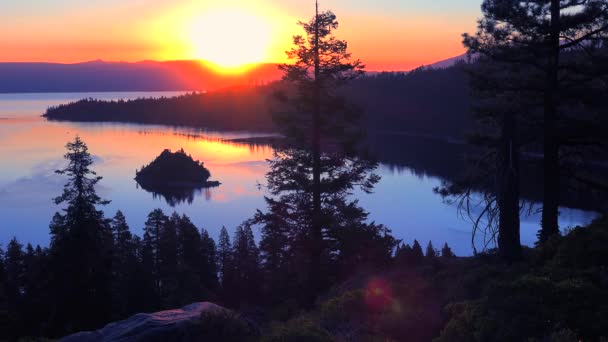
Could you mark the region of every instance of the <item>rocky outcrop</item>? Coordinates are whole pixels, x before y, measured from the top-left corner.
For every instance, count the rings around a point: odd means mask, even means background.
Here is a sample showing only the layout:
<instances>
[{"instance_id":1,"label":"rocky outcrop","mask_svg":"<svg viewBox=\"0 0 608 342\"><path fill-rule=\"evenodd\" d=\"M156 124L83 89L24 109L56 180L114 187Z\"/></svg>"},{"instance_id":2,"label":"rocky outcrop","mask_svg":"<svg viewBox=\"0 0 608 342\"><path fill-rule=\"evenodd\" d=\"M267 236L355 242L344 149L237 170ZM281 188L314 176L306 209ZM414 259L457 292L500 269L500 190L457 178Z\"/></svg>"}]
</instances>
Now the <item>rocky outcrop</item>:
<instances>
[{"instance_id":1,"label":"rocky outcrop","mask_svg":"<svg viewBox=\"0 0 608 342\"><path fill-rule=\"evenodd\" d=\"M204 341L208 339L199 339L204 335L209 335L209 331L205 332L205 315L207 314L224 319L230 311L218 305L207 302L200 302L191 304L180 309L168 310L149 314L145 313L136 314L127 319L109 324L100 330L87 332L80 332L63 338L59 342L78 342L141 341ZM217 329L217 320L210 320L214 322L208 329ZM212 336L217 336L217 332L211 332Z\"/></svg>"}]
</instances>

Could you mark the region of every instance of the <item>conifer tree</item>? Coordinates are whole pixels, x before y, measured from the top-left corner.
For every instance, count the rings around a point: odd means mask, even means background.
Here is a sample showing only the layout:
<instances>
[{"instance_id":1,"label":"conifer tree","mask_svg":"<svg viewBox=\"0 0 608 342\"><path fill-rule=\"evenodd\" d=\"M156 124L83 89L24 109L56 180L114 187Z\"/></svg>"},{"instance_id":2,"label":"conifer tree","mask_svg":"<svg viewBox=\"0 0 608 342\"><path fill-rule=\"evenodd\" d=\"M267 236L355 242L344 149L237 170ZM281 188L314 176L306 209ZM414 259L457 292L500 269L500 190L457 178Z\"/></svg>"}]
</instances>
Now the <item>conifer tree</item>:
<instances>
[{"instance_id":1,"label":"conifer tree","mask_svg":"<svg viewBox=\"0 0 608 342\"><path fill-rule=\"evenodd\" d=\"M60 329L54 333L65 333L77 330L91 329L108 320L111 312L111 278L112 234L108 221L97 207L109 203L96 194L95 186L101 179L90 167L94 163L87 146L80 138L76 137L73 142L68 142L66 146L68 151L64 156L68 163L66 167L55 172L68 178L62 194L55 199L55 203L67 205L63 210L64 214L56 214L51 223L51 245L50 250L53 297L54 301L52 310L56 312L54 326ZM80 314L92 307L97 309L89 315Z\"/></svg>"},{"instance_id":2,"label":"conifer tree","mask_svg":"<svg viewBox=\"0 0 608 342\"><path fill-rule=\"evenodd\" d=\"M209 235L208 231L202 228L200 232L201 240L201 249L200 253L202 260L201 269L201 275L203 283L206 289L212 292L218 291L219 283L218 285L217 249L215 241Z\"/></svg>"},{"instance_id":3,"label":"conifer tree","mask_svg":"<svg viewBox=\"0 0 608 342\"><path fill-rule=\"evenodd\" d=\"M426 248L426 252L425 257L430 260L434 259L437 257L437 253L433 246L431 241L429 241Z\"/></svg>"},{"instance_id":4,"label":"conifer tree","mask_svg":"<svg viewBox=\"0 0 608 342\"><path fill-rule=\"evenodd\" d=\"M230 295L231 288L234 284L232 280L233 274L232 246L230 237L225 226L222 226L219 236L217 250L217 256L219 277L224 297Z\"/></svg>"},{"instance_id":5,"label":"conifer tree","mask_svg":"<svg viewBox=\"0 0 608 342\"><path fill-rule=\"evenodd\" d=\"M23 313L24 295L23 291L25 280L25 270L23 245L14 238L8 243L5 258L6 279L5 288L8 301L7 302L8 311L13 313L12 321L10 329L13 333L13 337L17 337L25 327L22 326L24 311Z\"/></svg>"},{"instance_id":6,"label":"conifer tree","mask_svg":"<svg viewBox=\"0 0 608 342\"><path fill-rule=\"evenodd\" d=\"M414 264L420 264L424 257L424 255L421 246L417 240L414 240L412 247L412 260Z\"/></svg>"},{"instance_id":7,"label":"conifer tree","mask_svg":"<svg viewBox=\"0 0 608 342\"><path fill-rule=\"evenodd\" d=\"M369 192L378 180L378 176L372 173L378 163L357 156L361 133L358 120L361 113L340 95L340 91L347 82L363 75L364 66L360 61L352 58L346 42L335 37L334 33L338 26L337 18L331 11L319 12L317 4L315 16L308 22L301 22L305 35L293 36L294 47L286 53L293 63L280 66L283 73L283 91L277 93L276 98L280 104L280 110L275 113L274 120L286 138L285 145L275 150L267 178L269 191L275 198L266 199L270 215L286 215L280 227L276 226L277 221L259 212L254 220L254 224L270 225L267 230L274 246L278 240L290 240L290 253L301 280L299 295L306 291L309 304L328 283L335 265L326 256L333 254L326 238L329 230L340 226L336 219L345 216L336 212L348 208L347 197L356 187ZM285 263L278 261L282 253L268 250L263 253L266 261L273 261L273 267L284 267ZM263 235L262 242L265 249L271 246L271 241L266 242ZM277 233L286 235L281 239ZM281 208L279 202L287 204Z\"/></svg>"},{"instance_id":8,"label":"conifer tree","mask_svg":"<svg viewBox=\"0 0 608 342\"><path fill-rule=\"evenodd\" d=\"M114 318L120 318L126 316L131 310L133 306L130 295L133 291L131 289L134 273L137 266L136 246L133 240L133 236L127 223L124 214L119 210L115 215L111 222L111 226L113 238L112 277L112 302L113 306L112 310Z\"/></svg>"},{"instance_id":9,"label":"conifer tree","mask_svg":"<svg viewBox=\"0 0 608 342\"><path fill-rule=\"evenodd\" d=\"M494 81L486 85L496 96L514 105L488 111L501 118L503 135L503 150L519 146L518 137L526 137L525 143L542 146L543 164L543 202L541 228L538 241L542 242L559 233L558 220L559 207L563 184L561 180L564 174L563 159L570 152L580 153L580 147L586 150L594 143L606 143L600 127L606 124L605 105L598 100L606 93L602 78L606 78L605 61L605 43L608 36L608 3L603 0L573 1L567 0L514 1L486 0L482 3L483 18L479 20L478 31L474 36L464 34L464 42L471 54L477 55L498 67L500 73L493 72ZM499 233L498 243L505 245L507 257L518 256L519 221L515 218L520 206L516 202L517 193L508 193L518 189L518 180L513 171L500 175L506 168L499 168L500 182L506 197L500 197L501 222L506 219L502 241ZM502 152L498 160L507 159L508 155ZM518 133L518 126L526 130L525 134ZM524 117L515 118L517 113L523 113ZM509 167L518 168L512 162Z\"/></svg>"},{"instance_id":10,"label":"conifer tree","mask_svg":"<svg viewBox=\"0 0 608 342\"><path fill-rule=\"evenodd\" d=\"M149 214L144 226L143 231L144 231L142 256L145 268L151 267L152 271L152 277L154 280L155 286L155 290L158 296L160 296L160 259L161 232L167 224L169 218L165 215L161 209L155 209Z\"/></svg>"},{"instance_id":11,"label":"conifer tree","mask_svg":"<svg viewBox=\"0 0 608 342\"><path fill-rule=\"evenodd\" d=\"M259 300L261 273L259 267L259 251L254 239L253 233L249 224L246 223L237 227L234 234L233 243L232 260L234 268L235 282L239 296L238 300L238 304L253 303Z\"/></svg>"},{"instance_id":12,"label":"conifer tree","mask_svg":"<svg viewBox=\"0 0 608 342\"><path fill-rule=\"evenodd\" d=\"M455 257L455 255L451 249L446 242L443 247L441 251L441 257L444 259L450 259Z\"/></svg>"}]
</instances>

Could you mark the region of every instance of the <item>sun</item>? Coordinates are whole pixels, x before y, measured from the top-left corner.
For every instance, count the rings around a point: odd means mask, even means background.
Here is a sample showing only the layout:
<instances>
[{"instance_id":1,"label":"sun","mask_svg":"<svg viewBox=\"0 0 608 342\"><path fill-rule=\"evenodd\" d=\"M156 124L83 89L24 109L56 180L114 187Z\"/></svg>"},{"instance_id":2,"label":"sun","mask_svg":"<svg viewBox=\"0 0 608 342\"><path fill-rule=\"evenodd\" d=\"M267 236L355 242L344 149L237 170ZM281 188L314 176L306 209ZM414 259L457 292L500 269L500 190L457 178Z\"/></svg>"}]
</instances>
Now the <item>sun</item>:
<instances>
[{"instance_id":1,"label":"sun","mask_svg":"<svg viewBox=\"0 0 608 342\"><path fill-rule=\"evenodd\" d=\"M269 23L261 16L254 13L239 9L225 8L227 9L211 9L199 16L194 18L189 30L192 53L194 58L209 62L226 71L241 69L249 65L266 61L271 41L271 31Z\"/></svg>"}]
</instances>

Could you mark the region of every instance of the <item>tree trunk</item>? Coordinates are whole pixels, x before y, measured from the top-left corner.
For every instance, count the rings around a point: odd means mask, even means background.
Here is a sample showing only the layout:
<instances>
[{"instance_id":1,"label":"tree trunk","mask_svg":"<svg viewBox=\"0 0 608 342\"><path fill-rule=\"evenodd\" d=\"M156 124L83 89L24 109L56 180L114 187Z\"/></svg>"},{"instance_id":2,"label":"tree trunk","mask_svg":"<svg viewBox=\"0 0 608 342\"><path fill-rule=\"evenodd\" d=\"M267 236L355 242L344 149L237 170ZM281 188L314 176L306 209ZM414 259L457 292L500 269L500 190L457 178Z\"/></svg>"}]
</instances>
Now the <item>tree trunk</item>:
<instances>
[{"instance_id":1,"label":"tree trunk","mask_svg":"<svg viewBox=\"0 0 608 342\"><path fill-rule=\"evenodd\" d=\"M520 151L517 136L517 122L514 113L505 113L503 117L501 143L500 152L498 160L498 170L499 184L498 195L499 217L499 230L498 243L500 255L506 260L511 261L518 259L521 255L520 232L519 188L520 166Z\"/></svg>"},{"instance_id":2,"label":"tree trunk","mask_svg":"<svg viewBox=\"0 0 608 342\"><path fill-rule=\"evenodd\" d=\"M560 53L560 0L551 0L551 31L549 39L549 51L547 70L545 95L544 100L544 152L543 164L544 172L544 183L543 206L541 226L541 230L538 235L539 243L544 242L554 235L559 233L558 220L558 211L560 191L559 143L556 130L557 120L557 113L556 96L558 88L558 69Z\"/></svg>"},{"instance_id":3,"label":"tree trunk","mask_svg":"<svg viewBox=\"0 0 608 342\"><path fill-rule=\"evenodd\" d=\"M321 200L321 91L320 68L319 45L319 20L318 3L316 4L315 27L315 69L314 67L315 79L314 86L312 136L313 177L313 206L312 229L312 251L309 275L311 283L310 290L314 296L321 285L321 263L323 238L322 233Z\"/></svg>"}]
</instances>

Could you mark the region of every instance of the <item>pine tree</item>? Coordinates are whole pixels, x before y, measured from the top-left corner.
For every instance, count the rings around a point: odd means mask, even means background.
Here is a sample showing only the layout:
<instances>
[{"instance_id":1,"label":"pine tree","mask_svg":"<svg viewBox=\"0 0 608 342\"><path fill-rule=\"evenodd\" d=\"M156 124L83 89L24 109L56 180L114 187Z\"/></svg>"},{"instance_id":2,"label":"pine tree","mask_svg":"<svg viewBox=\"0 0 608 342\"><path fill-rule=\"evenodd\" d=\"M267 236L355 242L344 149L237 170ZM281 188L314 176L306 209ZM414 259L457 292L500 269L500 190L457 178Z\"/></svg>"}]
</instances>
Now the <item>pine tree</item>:
<instances>
[{"instance_id":1,"label":"pine tree","mask_svg":"<svg viewBox=\"0 0 608 342\"><path fill-rule=\"evenodd\" d=\"M244 224L237 227L234 234L233 244L232 259L234 267L235 283L237 287L238 299L237 304L248 304L253 303L259 300L261 275L259 267L259 252L251 228L248 224Z\"/></svg>"},{"instance_id":2,"label":"pine tree","mask_svg":"<svg viewBox=\"0 0 608 342\"><path fill-rule=\"evenodd\" d=\"M319 12L317 4L315 16L307 23L300 22L307 36L293 36L294 47L286 53L293 63L280 66L286 90L277 94L276 98L281 102L283 111L275 113L274 119L287 138L286 147L275 151L268 177L268 187L274 196L283 196L279 201L296 204L300 208L292 207L293 211L300 211L298 226L300 236L293 240L305 241L306 253L302 271L308 283L305 287L309 293L309 302L327 283L331 272L323 259L328 253L324 235L330 224L331 213L323 207L323 203L331 203L330 196L344 196L358 184L365 190L371 189L379 178L369 172L377 166L372 161L352 157L360 135L357 124L360 113L339 95L339 90L345 83L362 75L364 67L360 61L352 59L345 42L336 38L333 33L338 27L336 16L331 11ZM330 152L325 146L330 140L334 149ZM269 208L274 206L268 202Z\"/></svg>"},{"instance_id":3,"label":"pine tree","mask_svg":"<svg viewBox=\"0 0 608 342\"><path fill-rule=\"evenodd\" d=\"M25 270L23 245L18 242L14 237L8 244L5 256L6 282L5 286L8 303L7 301L8 312L12 313L10 328L12 332L13 337L18 337L25 327L23 325L24 313L23 309L24 299Z\"/></svg>"},{"instance_id":4,"label":"pine tree","mask_svg":"<svg viewBox=\"0 0 608 342\"><path fill-rule=\"evenodd\" d=\"M51 313L49 310L50 304L48 296L49 280L50 275L48 271L48 253L39 246L34 247L28 243L24 257L24 267L25 271L24 286L24 301L22 305L24 314L23 319L23 323L27 330L27 335L34 336L44 336L44 325Z\"/></svg>"},{"instance_id":5,"label":"pine tree","mask_svg":"<svg viewBox=\"0 0 608 342\"><path fill-rule=\"evenodd\" d=\"M181 222L181 218L178 214L174 212L164 226L162 226L159 235L159 242L157 260L158 258L158 270L159 290L162 308L171 308L179 305L178 300L178 285L177 278L178 256L178 244L177 229Z\"/></svg>"},{"instance_id":6,"label":"pine tree","mask_svg":"<svg viewBox=\"0 0 608 342\"><path fill-rule=\"evenodd\" d=\"M114 244L112 262L112 301L113 307L112 311L114 318L118 319L127 315L134 306L130 301L131 288L133 280L133 275L137 266L136 246L133 241L133 236L127 223L124 214L119 210L111 221L111 226Z\"/></svg>"},{"instance_id":7,"label":"pine tree","mask_svg":"<svg viewBox=\"0 0 608 342\"><path fill-rule=\"evenodd\" d=\"M65 204L64 215L56 214L50 226L51 233L50 264L51 272L54 276L52 287L54 303L52 308L56 313L52 326L58 327L57 335L76 330L91 329L108 320L111 312L111 279L112 233L104 214L95 207L109 203L96 195L95 186L102 178L89 168L94 163L87 146L80 138L76 137L74 141L65 145L68 151L64 156L68 163L66 167L55 172L68 177L62 195L55 199L55 204ZM88 315L80 314L95 306L95 311Z\"/></svg>"},{"instance_id":8,"label":"pine tree","mask_svg":"<svg viewBox=\"0 0 608 342\"><path fill-rule=\"evenodd\" d=\"M155 283L155 289L156 293L160 298L160 263L159 259L160 255L161 233L164 228L167 224L169 218L165 215L161 209L154 209L148 216L143 229L144 233L143 242L143 260L145 268L151 268L152 272L152 277Z\"/></svg>"},{"instance_id":9,"label":"pine tree","mask_svg":"<svg viewBox=\"0 0 608 342\"><path fill-rule=\"evenodd\" d=\"M445 243L441 251L441 257L444 259L450 259L455 257L455 255L447 243Z\"/></svg>"},{"instance_id":10,"label":"pine tree","mask_svg":"<svg viewBox=\"0 0 608 342\"><path fill-rule=\"evenodd\" d=\"M417 265L421 263L424 257L424 255L421 246L417 240L414 240L414 242L412 248L412 262Z\"/></svg>"},{"instance_id":11,"label":"pine tree","mask_svg":"<svg viewBox=\"0 0 608 342\"><path fill-rule=\"evenodd\" d=\"M510 114L503 108L493 114L502 116L503 136L510 136L508 140L517 145L517 122L526 121L526 137L534 137L525 143L542 146L543 162L543 208L539 241L542 242L559 233L558 220L561 180L564 171L562 159L570 152L580 153L582 146L587 151L590 141L606 143L601 128L606 122L604 111L605 104L598 100L605 91L598 81L608 73L602 65L605 61L605 42L608 35L608 5L605 0L571 1L564 0L514 1L486 0L481 4L484 17L479 20L478 31L474 36L464 34L464 42L470 52L500 66L501 72L491 84L499 86L497 96L519 106L511 107ZM501 176L506 195L499 204L503 212L504 226L520 226L514 215L519 208L514 199L518 195L507 190L517 191L518 183L516 178L509 179L512 173ZM498 244L506 244L508 258L520 252L514 242L519 236L519 229L516 234L503 234L503 240L499 235ZM519 112L523 112L526 120L512 118ZM501 158L506 159L504 151Z\"/></svg>"},{"instance_id":12,"label":"pine tree","mask_svg":"<svg viewBox=\"0 0 608 342\"><path fill-rule=\"evenodd\" d=\"M428 244L427 244L425 257L430 260L434 260L437 256L437 253L433 246L431 241L430 240Z\"/></svg>"},{"instance_id":13,"label":"pine tree","mask_svg":"<svg viewBox=\"0 0 608 342\"><path fill-rule=\"evenodd\" d=\"M217 249L217 257L220 282L225 294L230 290L231 282L232 270L233 266L232 259L232 246L230 238L228 233L226 227L223 226L220 231Z\"/></svg>"},{"instance_id":14,"label":"pine tree","mask_svg":"<svg viewBox=\"0 0 608 342\"><path fill-rule=\"evenodd\" d=\"M8 301L6 285L7 280L6 276L5 259L5 252L0 243L0 339L8 340L10 336L9 335L9 329L11 328L9 322L10 315L8 309Z\"/></svg>"},{"instance_id":15,"label":"pine tree","mask_svg":"<svg viewBox=\"0 0 608 342\"><path fill-rule=\"evenodd\" d=\"M201 252L202 250L201 237L198 229L187 216L182 215L177 222L177 237L178 241L177 248L178 257L177 262L178 267L177 272L179 298L176 305L181 305L196 301L200 301L204 291L205 284L203 281L203 266L205 261Z\"/></svg>"},{"instance_id":16,"label":"pine tree","mask_svg":"<svg viewBox=\"0 0 608 342\"><path fill-rule=\"evenodd\" d=\"M209 235L208 231L202 228L200 233L201 239L201 249L200 254L202 258L201 273L201 278L206 289L212 292L217 291L219 286L218 282L217 251L216 243Z\"/></svg>"}]
</instances>

